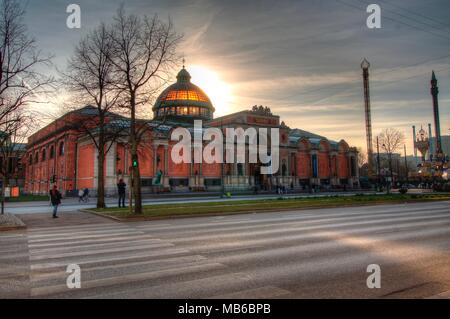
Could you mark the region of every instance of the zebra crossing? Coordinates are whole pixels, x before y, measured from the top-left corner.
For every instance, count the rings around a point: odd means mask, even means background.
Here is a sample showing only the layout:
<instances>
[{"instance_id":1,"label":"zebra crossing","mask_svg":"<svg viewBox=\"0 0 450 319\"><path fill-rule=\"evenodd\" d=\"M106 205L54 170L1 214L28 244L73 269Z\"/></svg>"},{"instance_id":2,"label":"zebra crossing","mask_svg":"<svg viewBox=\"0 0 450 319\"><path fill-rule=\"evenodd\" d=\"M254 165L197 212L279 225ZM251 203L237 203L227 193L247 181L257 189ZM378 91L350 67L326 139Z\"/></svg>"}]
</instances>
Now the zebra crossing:
<instances>
[{"instance_id":1,"label":"zebra crossing","mask_svg":"<svg viewBox=\"0 0 450 319\"><path fill-rule=\"evenodd\" d=\"M9 298L20 298L28 295L29 289L29 279L28 250L26 233L23 231L19 232L0 232L0 299Z\"/></svg>"},{"instance_id":2,"label":"zebra crossing","mask_svg":"<svg viewBox=\"0 0 450 319\"><path fill-rule=\"evenodd\" d=\"M38 298L285 298L308 297L376 297L409 295L427 297L450 290L450 208L448 202L429 203L282 212L125 223L114 222L58 227L38 227L16 234L0 234L0 270L0 295L26 293L25 297ZM380 265L383 276L383 288L372 290L366 287L367 267L370 263ZM66 283L69 274L66 270L71 263L81 267L81 289L69 289ZM19 288L13 292L7 283L16 283L17 278L21 278Z\"/></svg>"}]
</instances>

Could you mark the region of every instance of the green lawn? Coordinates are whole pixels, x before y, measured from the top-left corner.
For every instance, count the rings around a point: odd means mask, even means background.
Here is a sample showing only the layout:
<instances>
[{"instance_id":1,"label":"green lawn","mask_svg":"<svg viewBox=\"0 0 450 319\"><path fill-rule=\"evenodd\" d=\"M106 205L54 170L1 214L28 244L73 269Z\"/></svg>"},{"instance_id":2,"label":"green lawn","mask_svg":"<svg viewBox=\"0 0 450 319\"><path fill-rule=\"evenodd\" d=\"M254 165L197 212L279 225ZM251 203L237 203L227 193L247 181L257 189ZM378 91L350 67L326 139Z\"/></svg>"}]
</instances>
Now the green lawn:
<instances>
[{"instance_id":1,"label":"green lawn","mask_svg":"<svg viewBox=\"0 0 450 319\"><path fill-rule=\"evenodd\" d=\"M11 197L6 199L7 202L23 202L42 201L47 201L49 200L49 196L47 195L23 195L19 197Z\"/></svg>"},{"instance_id":2,"label":"green lawn","mask_svg":"<svg viewBox=\"0 0 450 319\"><path fill-rule=\"evenodd\" d=\"M176 216L183 216L209 214L228 214L249 212L268 211L295 209L336 207L345 206L353 206L373 204L393 203L427 201L446 200L450 200L450 194L443 194L403 195L394 194L390 195L374 195L334 196L307 198L271 199L247 201L243 200L224 202L193 203L150 205L144 206L143 215L130 215L129 208L117 208L95 209L95 212L120 218L156 218Z\"/></svg>"}]
</instances>

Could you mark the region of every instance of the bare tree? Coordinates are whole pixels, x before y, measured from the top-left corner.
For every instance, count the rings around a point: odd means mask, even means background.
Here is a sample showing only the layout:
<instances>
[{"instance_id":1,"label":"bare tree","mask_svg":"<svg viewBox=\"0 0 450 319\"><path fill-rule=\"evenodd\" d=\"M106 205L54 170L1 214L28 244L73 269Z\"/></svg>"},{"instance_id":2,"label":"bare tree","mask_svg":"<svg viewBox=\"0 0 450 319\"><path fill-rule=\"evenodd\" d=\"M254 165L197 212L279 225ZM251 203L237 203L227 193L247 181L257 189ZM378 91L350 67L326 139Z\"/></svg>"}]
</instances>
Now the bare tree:
<instances>
[{"instance_id":1,"label":"bare tree","mask_svg":"<svg viewBox=\"0 0 450 319\"><path fill-rule=\"evenodd\" d=\"M11 179L15 179L15 185L18 185L18 179L22 169L22 156L25 152L24 147L28 136L35 126L33 118L29 113L20 110L9 114L5 117L5 121L0 127L0 173L2 180L3 189L9 184ZM4 212L4 191L0 192L1 210L2 215Z\"/></svg>"},{"instance_id":2,"label":"bare tree","mask_svg":"<svg viewBox=\"0 0 450 319\"><path fill-rule=\"evenodd\" d=\"M129 140L132 160L131 176L136 215L142 213L142 204L141 185L138 158L138 150L139 144L148 127L143 121L137 120L141 107L150 103L163 85L167 83L172 69L177 59L175 52L177 45L182 37L175 32L171 22L165 23L156 16L152 18L126 14L123 5L118 11L114 19L112 34L114 45L113 61L119 80L116 84L118 89L126 92L122 106L129 110L130 118Z\"/></svg>"},{"instance_id":3,"label":"bare tree","mask_svg":"<svg viewBox=\"0 0 450 319\"><path fill-rule=\"evenodd\" d=\"M9 121L16 121L15 117L9 115L23 108L25 108L34 102L39 102L41 95L46 93L53 79L42 74L37 71L39 67L48 65L50 61L49 57L42 57L36 46L35 40L29 37L27 29L23 22L25 14L23 4L17 0L2 0L0 4L0 65L1 69L0 76L0 125L5 124Z\"/></svg>"},{"instance_id":4,"label":"bare tree","mask_svg":"<svg viewBox=\"0 0 450 319\"><path fill-rule=\"evenodd\" d=\"M403 133L394 128L386 128L380 133L379 138L379 142L382 148L388 156L389 169L392 182L393 177L392 164L392 156L396 151L400 150L404 143L405 137Z\"/></svg>"},{"instance_id":5,"label":"bare tree","mask_svg":"<svg viewBox=\"0 0 450 319\"><path fill-rule=\"evenodd\" d=\"M92 105L94 114L81 114L83 120L69 123L74 128L90 137L98 152L97 177L98 182L97 191L97 208L105 208L105 185L104 166L105 158L115 141L119 138L122 131L122 126L118 125L114 125L116 115L112 112L117 106L122 90L117 88L115 84L114 73L114 66L112 62L113 46L111 35L105 24L102 24L92 31L83 38L75 49L74 53L68 64L67 71L64 75L64 81L69 91L77 97L78 108L80 102L87 105Z\"/></svg>"},{"instance_id":6,"label":"bare tree","mask_svg":"<svg viewBox=\"0 0 450 319\"><path fill-rule=\"evenodd\" d=\"M367 153L360 147L358 147L357 150L358 154L357 159L360 175L361 176L368 176L368 170Z\"/></svg>"},{"instance_id":7,"label":"bare tree","mask_svg":"<svg viewBox=\"0 0 450 319\"><path fill-rule=\"evenodd\" d=\"M42 57L36 46L35 40L29 36L28 31L24 23L25 13L23 2L16 0L1 0L0 5L0 128L1 132L0 145L2 152L10 153L14 151L11 145L19 145L13 141L23 133L25 118L29 118L26 114L30 115L28 107L33 103L45 102L41 98L47 93L53 82L52 78L39 73L38 68L50 65L50 57ZM4 183L1 192L2 208L5 188L7 181L7 174L3 174ZM8 154L4 154L5 161Z\"/></svg>"}]
</instances>

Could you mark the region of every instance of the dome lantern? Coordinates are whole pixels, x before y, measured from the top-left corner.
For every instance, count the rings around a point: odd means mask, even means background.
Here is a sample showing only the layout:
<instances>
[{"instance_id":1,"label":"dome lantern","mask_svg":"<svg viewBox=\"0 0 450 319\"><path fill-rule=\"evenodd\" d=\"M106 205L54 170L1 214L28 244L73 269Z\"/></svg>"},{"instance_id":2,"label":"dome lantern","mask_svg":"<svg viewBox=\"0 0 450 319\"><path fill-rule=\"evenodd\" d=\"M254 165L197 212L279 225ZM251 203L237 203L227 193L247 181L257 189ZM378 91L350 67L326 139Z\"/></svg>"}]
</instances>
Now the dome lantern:
<instances>
[{"instance_id":1,"label":"dome lantern","mask_svg":"<svg viewBox=\"0 0 450 319\"><path fill-rule=\"evenodd\" d=\"M177 77L177 82L186 83L190 83L191 77L188 71L183 67L183 69L178 73L176 79Z\"/></svg>"}]
</instances>

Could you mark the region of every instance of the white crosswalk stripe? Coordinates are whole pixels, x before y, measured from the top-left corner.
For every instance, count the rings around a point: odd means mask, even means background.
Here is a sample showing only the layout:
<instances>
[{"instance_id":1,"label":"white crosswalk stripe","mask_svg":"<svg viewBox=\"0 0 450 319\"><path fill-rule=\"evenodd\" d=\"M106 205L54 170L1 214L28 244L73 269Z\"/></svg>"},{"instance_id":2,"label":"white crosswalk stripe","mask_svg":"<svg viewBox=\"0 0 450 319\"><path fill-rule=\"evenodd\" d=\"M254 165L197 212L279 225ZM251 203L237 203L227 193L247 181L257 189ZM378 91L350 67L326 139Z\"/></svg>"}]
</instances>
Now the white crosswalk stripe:
<instances>
[{"instance_id":1,"label":"white crosswalk stripe","mask_svg":"<svg viewBox=\"0 0 450 319\"><path fill-rule=\"evenodd\" d=\"M14 258L28 257L29 267L21 267L19 272L28 273L30 282L29 297L122 298L246 298L308 297L315 292L314 287L328 287L339 290L344 297L358 292L362 296L384 296L404 285L411 285L411 273L421 272L414 280L429 282L442 282L440 269L450 268L450 209L448 203L436 203L316 210L183 219L127 223L113 223L31 229L27 231L27 250L0 246L0 263L7 263ZM366 266L373 263L382 265L384 276L392 279L379 292L365 288ZM81 289L69 289L66 284L67 277L66 266L73 263L81 266ZM0 236L0 240L13 244L25 238ZM330 286L333 278L343 279L341 286ZM0 280L10 273L0 267ZM448 291L450 285L448 281L449 287L440 286L432 289ZM394 270L404 275L394 276Z\"/></svg>"}]
</instances>

